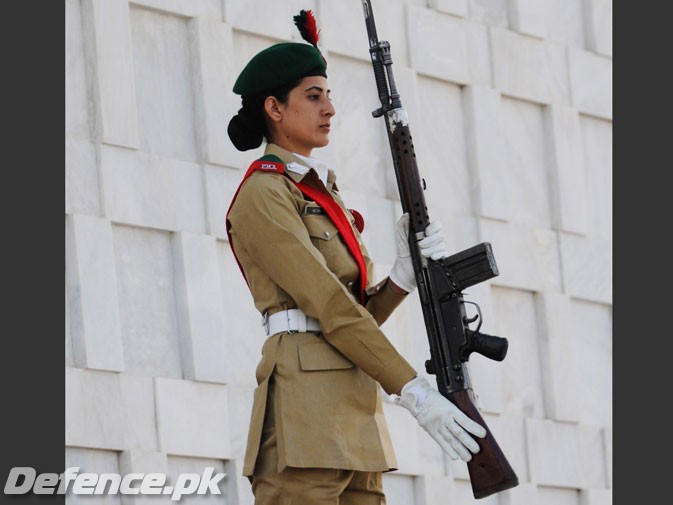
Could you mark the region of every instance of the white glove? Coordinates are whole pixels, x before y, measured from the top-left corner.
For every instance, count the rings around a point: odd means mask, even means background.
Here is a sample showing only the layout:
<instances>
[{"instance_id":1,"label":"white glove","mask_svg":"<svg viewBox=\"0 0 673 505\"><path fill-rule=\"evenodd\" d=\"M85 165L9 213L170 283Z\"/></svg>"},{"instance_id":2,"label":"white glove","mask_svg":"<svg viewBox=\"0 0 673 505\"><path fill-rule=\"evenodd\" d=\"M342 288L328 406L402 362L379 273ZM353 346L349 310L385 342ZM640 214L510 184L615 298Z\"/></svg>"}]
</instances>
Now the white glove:
<instances>
[{"instance_id":1,"label":"white glove","mask_svg":"<svg viewBox=\"0 0 673 505\"><path fill-rule=\"evenodd\" d=\"M416 281L408 243L409 217L408 212L401 216L397 223L396 243L397 247L397 257L389 276L392 281L398 286L408 292L413 291L416 287ZM450 256L444 243L444 236L441 223L437 221L433 221L426 228L424 238L418 242L421 254L425 257L436 260Z\"/></svg>"},{"instance_id":2,"label":"white glove","mask_svg":"<svg viewBox=\"0 0 673 505\"><path fill-rule=\"evenodd\" d=\"M444 234L442 230L442 224L438 221L431 221L425 229L425 238L419 241L418 243L421 253L425 257L437 260L448 257L449 254L444 243Z\"/></svg>"},{"instance_id":3,"label":"white glove","mask_svg":"<svg viewBox=\"0 0 673 505\"><path fill-rule=\"evenodd\" d=\"M439 393L436 389L432 388L425 378L418 376L405 385L401 391L401 395L395 398L395 403L408 409L417 420L420 426L424 428L448 455L455 460L459 458L466 462L472 459L472 453L478 453L480 449L476 442L469 433L481 438L485 437L487 433L483 427L469 418L454 404Z\"/></svg>"}]
</instances>

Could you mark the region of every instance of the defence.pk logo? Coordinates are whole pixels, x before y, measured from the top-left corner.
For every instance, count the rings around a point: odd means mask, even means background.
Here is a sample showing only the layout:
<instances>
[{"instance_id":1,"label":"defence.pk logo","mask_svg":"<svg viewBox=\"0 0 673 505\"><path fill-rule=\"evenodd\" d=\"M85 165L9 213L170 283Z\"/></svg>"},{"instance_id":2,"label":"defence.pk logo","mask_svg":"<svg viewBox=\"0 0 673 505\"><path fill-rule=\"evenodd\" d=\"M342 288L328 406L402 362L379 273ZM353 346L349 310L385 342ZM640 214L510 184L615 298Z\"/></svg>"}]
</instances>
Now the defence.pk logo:
<instances>
[{"instance_id":1,"label":"defence.pk logo","mask_svg":"<svg viewBox=\"0 0 673 505\"><path fill-rule=\"evenodd\" d=\"M21 495L31 492L36 495L63 494L69 493L87 495L116 494L171 495L171 501L179 500L181 496L193 494L202 495L207 493L222 494L217 484L226 476L225 472L213 475L215 467L206 467L203 474L185 473L179 475L174 486L167 485L167 476L162 473L131 473L123 476L116 473L79 473L80 467L69 467L62 474L44 473L38 475L33 467L13 467L10 472L4 488L5 495Z\"/></svg>"}]
</instances>

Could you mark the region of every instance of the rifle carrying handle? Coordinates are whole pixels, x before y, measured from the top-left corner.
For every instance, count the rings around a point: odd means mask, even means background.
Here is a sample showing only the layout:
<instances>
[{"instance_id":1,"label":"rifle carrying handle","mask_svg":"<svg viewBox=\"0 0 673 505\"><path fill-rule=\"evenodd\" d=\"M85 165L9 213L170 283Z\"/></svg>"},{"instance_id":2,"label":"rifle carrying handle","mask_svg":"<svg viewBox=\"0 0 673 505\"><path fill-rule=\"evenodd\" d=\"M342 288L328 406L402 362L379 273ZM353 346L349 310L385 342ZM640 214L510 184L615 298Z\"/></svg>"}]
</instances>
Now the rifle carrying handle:
<instances>
[{"instance_id":1,"label":"rifle carrying handle","mask_svg":"<svg viewBox=\"0 0 673 505\"><path fill-rule=\"evenodd\" d=\"M472 455L472 459L467 464L474 497L478 499L514 487L518 485L518 478L503 453L468 393L468 389L448 393L448 399L458 406L460 410L473 420L485 428L487 432L486 438L473 437L480 447L480 452Z\"/></svg>"}]
</instances>

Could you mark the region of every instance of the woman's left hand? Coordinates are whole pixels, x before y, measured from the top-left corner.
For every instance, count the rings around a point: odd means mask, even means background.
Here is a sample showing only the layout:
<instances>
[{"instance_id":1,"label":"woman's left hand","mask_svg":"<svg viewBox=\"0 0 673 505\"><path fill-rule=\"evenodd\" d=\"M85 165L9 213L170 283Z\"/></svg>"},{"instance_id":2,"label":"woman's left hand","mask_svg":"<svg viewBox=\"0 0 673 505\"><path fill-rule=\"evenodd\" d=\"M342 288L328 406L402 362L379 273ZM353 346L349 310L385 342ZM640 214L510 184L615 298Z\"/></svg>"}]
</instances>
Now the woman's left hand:
<instances>
[{"instance_id":1,"label":"woman's left hand","mask_svg":"<svg viewBox=\"0 0 673 505\"><path fill-rule=\"evenodd\" d=\"M390 273L390 279L398 286L408 292L413 291L416 287L416 281L408 243L409 215L405 212L397 222L396 245L397 243L397 258ZM437 221L432 221L425 229L425 237L417 243L421 253L424 257L436 260L450 256L444 243L444 236L441 223Z\"/></svg>"},{"instance_id":2,"label":"woman's left hand","mask_svg":"<svg viewBox=\"0 0 673 505\"><path fill-rule=\"evenodd\" d=\"M433 221L425 228L425 238L424 238L418 242L421 254L425 257L437 260L448 257L449 254L444 243L444 234L442 230L442 224L438 221Z\"/></svg>"}]
</instances>

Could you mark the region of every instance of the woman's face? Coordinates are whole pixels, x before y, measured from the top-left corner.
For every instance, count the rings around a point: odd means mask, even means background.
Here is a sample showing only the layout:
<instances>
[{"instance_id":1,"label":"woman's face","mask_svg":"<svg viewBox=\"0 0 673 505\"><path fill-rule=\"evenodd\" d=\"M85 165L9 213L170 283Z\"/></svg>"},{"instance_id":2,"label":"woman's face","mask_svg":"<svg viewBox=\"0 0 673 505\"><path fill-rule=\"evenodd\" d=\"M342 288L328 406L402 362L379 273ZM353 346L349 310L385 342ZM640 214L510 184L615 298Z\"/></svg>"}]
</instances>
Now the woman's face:
<instances>
[{"instance_id":1,"label":"woman's face","mask_svg":"<svg viewBox=\"0 0 673 505\"><path fill-rule=\"evenodd\" d=\"M310 76L303 79L300 84L290 91L287 102L283 104L271 97L266 98L265 106L270 119L273 142L286 150L310 157L312 149L326 146L329 142L330 120L335 114L335 109L329 97L330 91L326 77L319 76Z\"/></svg>"}]
</instances>

